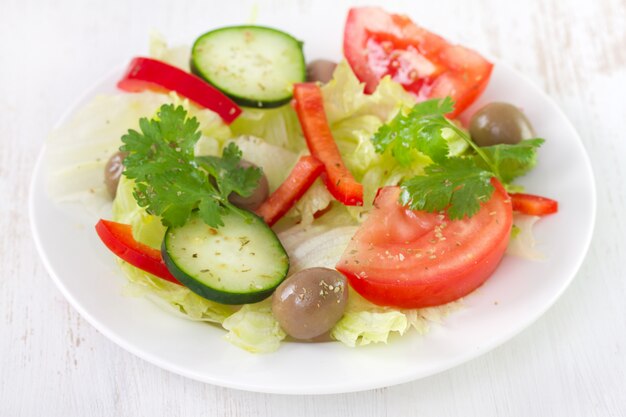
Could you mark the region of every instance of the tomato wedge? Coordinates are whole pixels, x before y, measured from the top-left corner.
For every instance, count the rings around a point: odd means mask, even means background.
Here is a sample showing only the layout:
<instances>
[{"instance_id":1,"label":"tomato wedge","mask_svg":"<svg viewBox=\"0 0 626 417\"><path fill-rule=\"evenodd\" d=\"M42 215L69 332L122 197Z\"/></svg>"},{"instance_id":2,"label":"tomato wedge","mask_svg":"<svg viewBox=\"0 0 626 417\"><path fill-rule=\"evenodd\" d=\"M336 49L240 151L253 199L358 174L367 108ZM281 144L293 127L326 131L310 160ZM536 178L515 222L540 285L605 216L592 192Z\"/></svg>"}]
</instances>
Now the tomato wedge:
<instances>
[{"instance_id":1,"label":"tomato wedge","mask_svg":"<svg viewBox=\"0 0 626 417\"><path fill-rule=\"evenodd\" d=\"M345 205L360 206L363 202L363 187L354 178L343 162L341 155L332 135L326 116L323 103L323 99L320 87L314 83L299 83L294 85L294 105L309 149L312 155L324 164L325 171L322 177L329 192L339 201Z\"/></svg>"},{"instance_id":2,"label":"tomato wedge","mask_svg":"<svg viewBox=\"0 0 626 417\"><path fill-rule=\"evenodd\" d=\"M130 92L137 92L147 90L161 90L174 91L199 105L215 112L228 124L235 120L241 112L240 108L229 98L217 89L198 77L166 63L158 60L142 57L132 59L124 76L117 84L118 88Z\"/></svg>"},{"instance_id":3,"label":"tomato wedge","mask_svg":"<svg viewBox=\"0 0 626 417\"><path fill-rule=\"evenodd\" d=\"M256 214L263 218L270 227L275 223L297 202L324 170L324 165L314 157L310 156L302 156L290 173L288 177L262 204L256 211Z\"/></svg>"},{"instance_id":4,"label":"tomato wedge","mask_svg":"<svg viewBox=\"0 0 626 417\"><path fill-rule=\"evenodd\" d=\"M556 213L558 210L558 202L548 198L535 195L519 193L513 193L515 194L510 194L513 210L523 214L541 216Z\"/></svg>"},{"instance_id":5,"label":"tomato wedge","mask_svg":"<svg viewBox=\"0 0 626 417\"><path fill-rule=\"evenodd\" d=\"M132 229L130 225L100 219L95 227L96 232L104 244L116 255L130 264L140 269L156 276L160 278L176 284L182 285L168 270L162 258L159 250L150 247L135 240L132 234Z\"/></svg>"},{"instance_id":6,"label":"tomato wedge","mask_svg":"<svg viewBox=\"0 0 626 417\"><path fill-rule=\"evenodd\" d=\"M457 104L450 118L458 115L476 99L486 87L491 74L493 65L477 53L464 47L451 44L441 37L430 32L414 23L406 16L386 13L383 9L371 7L350 8L344 31L344 55L358 78L366 84L366 92L373 92L382 78L389 75L420 101L432 98L452 97Z\"/></svg>"},{"instance_id":7,"label":"tomato wedge","mask_svg":"<svg viewBox=\"0 0 626 417\"><path fill-rule=\"evenodd\" d=\"M429 213L407 209L397 201L401 190L397 187L384 187L375 200L375 207L350 242L336 268L347 277L353 289L370 301L379 305L406 308L419 308L444 304L469 294L487 280L496 268L503 255L509 240L512 224L511 202L500 183L493 179L495 190L492 197L473 217L460 220L449 220L445 214Z\"/></svg>"}]
</instances>

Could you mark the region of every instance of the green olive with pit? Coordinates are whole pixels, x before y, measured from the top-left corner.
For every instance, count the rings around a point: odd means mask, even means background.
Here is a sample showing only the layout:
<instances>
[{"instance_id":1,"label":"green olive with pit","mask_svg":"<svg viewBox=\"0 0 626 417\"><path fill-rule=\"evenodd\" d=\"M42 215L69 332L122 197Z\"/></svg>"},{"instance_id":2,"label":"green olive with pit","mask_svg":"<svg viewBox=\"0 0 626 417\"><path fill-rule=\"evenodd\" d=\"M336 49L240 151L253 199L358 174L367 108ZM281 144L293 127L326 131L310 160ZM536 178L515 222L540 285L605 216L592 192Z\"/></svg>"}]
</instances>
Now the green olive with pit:
<instances>
[{"instance_id":1,"label":"green olive with pit","mask_svg":"<svg viewBox=\"0 0 626 417\"><path fill-rule=\"evenodd\" d=\"M502 102L494 102L484 106L473 115L470 121L469 133L472 139L478 146L489 146L501 144L517 144L523 140L533 138L534 136L534 131L529 121L520 109L511 104Z\"/></svg>"},{"instance_id":2,"label":"green olive with pit","mask_svg":"<svg viewBox=\"0 0 626 417\"><path fill-rule=\"evenodd\" d=\"M315 341L321 336L326 335L342 317L348 300L348 284L346 278L336 270L318 267L302 270L292 275L279 285L273 295L272 302L272 312L283 330L290 336L298 340Z\"/></svg>"}]
</instances>

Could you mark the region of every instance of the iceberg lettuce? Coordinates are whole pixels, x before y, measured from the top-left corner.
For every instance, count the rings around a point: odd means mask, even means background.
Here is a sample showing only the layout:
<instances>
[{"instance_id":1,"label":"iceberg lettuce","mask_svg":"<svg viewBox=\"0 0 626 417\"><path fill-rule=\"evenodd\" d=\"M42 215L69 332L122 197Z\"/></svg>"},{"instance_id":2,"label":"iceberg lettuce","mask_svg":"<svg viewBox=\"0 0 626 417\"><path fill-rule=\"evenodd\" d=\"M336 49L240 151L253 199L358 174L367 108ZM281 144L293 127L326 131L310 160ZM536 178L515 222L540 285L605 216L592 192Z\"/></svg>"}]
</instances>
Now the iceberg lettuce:
<instances>
[{"instance_id":1,"label":"iceberg lettuce","mask_svg":"<svg viewBox=\"0 0 626 417\"><path fill-rule=\"evenodd\" d=\"M224 338L229 342L248 351L255 353L267 353L272 352L278 349L282 340L287 336L281 328L278 322L272 314L271 304L268 300L258 303L245 305L238 311L226 319L222 324L225 329L229 331Z\"/></svg>"},{"instance_id":2,"label":"iceberg lettuce","mask_svg":"<svg viewBox=\"0 0 626 417\"><path fill-rule=\"evenodd\" d=\"M270 144L298 153L306 149L306 145L297 116L291 105L288 104L281 107L270 109L262 109L244 108L242 113L230 126L234 136L245 135L249 135L258 137Z\"/></svg>"},{"instance_id":3,"label":"iceberg lettuce","mask_svg":"<svg viewBox=\"0 0 626 417\"><path fill-rule=\"evenodd\" d=\"M389 335L393 332L398 332L401 336L407 329L407 317L401 312L396 310L392 310L384 312L374 312L366 310L346 312L342 318L331 331L331 336L335 339L351 347L366 345L372 343L387 343Z\"/></svg>"},{"instance_id":4,"label":"iceberg lettuce","mask_svg":"<svg viewBox=\"0 0 626 417\"><path fill-rule=\"evenodd\" d=\"M149 47L149 54L151 58L160 60L188 72L190 71L190 64L191 52L188 46L169 47L168 44L163 35L155 31L150 34Z\"/></svg>"}]
</instances>

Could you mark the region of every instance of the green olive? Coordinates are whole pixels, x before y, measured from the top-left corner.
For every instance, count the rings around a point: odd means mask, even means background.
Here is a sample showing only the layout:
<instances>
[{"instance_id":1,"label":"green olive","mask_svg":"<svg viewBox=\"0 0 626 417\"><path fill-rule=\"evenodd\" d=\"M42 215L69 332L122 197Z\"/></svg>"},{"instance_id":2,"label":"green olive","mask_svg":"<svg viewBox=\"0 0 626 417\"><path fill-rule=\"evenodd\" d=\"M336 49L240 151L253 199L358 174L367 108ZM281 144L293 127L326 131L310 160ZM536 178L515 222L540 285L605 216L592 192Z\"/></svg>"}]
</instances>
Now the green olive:
<instances>
[{"instance_id":1,"label":"green olive","mask_svg":"<svg viewBox=\"0 0 626 417\"><path fill-rule=\"evenodd\" d=\"M472 140L479 146L490 146L500 144L516 144L523 140L534 137L534 132L531 124L522 112L516 107L508 103L498 102L494 102L484 106L472 116L469 129Z\"/></svg>"}]
</instances>

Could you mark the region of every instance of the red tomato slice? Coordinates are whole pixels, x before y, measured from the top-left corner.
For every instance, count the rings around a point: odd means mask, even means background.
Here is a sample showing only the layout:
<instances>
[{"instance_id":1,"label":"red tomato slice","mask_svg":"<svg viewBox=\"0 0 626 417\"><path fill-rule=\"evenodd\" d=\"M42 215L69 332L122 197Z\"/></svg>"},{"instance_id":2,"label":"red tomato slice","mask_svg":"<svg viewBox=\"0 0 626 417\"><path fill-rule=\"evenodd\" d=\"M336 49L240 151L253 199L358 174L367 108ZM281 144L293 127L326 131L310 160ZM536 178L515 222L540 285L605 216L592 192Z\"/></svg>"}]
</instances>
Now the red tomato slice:
<instances>
[{"instance_id":1,"label":"red tomato slice","mask_svg":"<svg viewBox=\"0 0 626 417\"><path fill-rule=\"evenodd\" d=\"M513 210L523 214L541 216L558 212L558 202L548 198L535 195L519 193L510 194L512 202Z\"/></svg>"},{"instance_id":2,"label":"red tomato slice","mask_svg":"<svg viewBox=\"0 0 626 417\"><path fill-rule=\"evenodd\" d=\"M375 207L350 242L336 268L346 276L354 290L374 304L404 308L419 308L444 304L464 296L476 289L494 272L503 255L509 240L512 223L512 211L510 199L502 186L494 180L495 190L491 199L483 205L477 215L461 220L449 220L446 215L409 210L398 203L399 187L384 187L375 200Z\"/></svg>"},{"instance_id":3,"label":"red tomato slice","mask_svg":"<svg viewBox=\"0 0 626 417\"><path fill-rule=\"evenodd\" d=\"M366 84L365 92L371 93L375 90L380 79L387 75L404 86L406 90L414 94L419 101L434 98L452 97L456 103L455 111L449 117L456 116L472 103L486 87L492 70L493 65L476 52L461 46L448 43L445 39L418 26L405 16L385 13L382 9L373 7L351 8L348 15L344 32L344 55L358 78Z\"/></svg>"}]
</instances>

